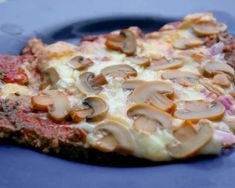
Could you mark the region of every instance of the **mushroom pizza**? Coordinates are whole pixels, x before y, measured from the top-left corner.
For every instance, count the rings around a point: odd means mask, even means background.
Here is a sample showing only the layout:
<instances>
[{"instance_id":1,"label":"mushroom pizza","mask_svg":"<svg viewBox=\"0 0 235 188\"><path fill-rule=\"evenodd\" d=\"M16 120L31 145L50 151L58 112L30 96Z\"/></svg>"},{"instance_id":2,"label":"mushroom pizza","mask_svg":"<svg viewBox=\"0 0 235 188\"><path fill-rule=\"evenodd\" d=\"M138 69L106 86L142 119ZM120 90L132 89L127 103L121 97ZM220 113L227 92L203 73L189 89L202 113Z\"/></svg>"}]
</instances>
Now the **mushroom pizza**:
<instances>
[{"instance_id":1,"label":"mushroom pizza","mask_svg":"<svg viewBox=\"0 0 235 188\"><path fill-rule=\"evenodd\" d=\"M68 157L77 159L81 156L87 156L80 151L97 151L98 155L103 156L110 153L124 156L128 156L155 161L168 161L178 159L184 159L200 155L219 155L223 149L231 148L235 142L235 91L234 78L235 56L235 39L228 33L226 25L217 21L211 13L198 13L186 16L183 20L166 24L156 31L146 34L136 27L131 27L115 31L108 34L82 37L79 46L60 41L52 44L45 44L39 39L33 38L28 41L21 55L17 56L7 55L0 55L0 89L0 140L9 140L36 148L44 152L55 153Z\"/></svg>"}]
</instances>

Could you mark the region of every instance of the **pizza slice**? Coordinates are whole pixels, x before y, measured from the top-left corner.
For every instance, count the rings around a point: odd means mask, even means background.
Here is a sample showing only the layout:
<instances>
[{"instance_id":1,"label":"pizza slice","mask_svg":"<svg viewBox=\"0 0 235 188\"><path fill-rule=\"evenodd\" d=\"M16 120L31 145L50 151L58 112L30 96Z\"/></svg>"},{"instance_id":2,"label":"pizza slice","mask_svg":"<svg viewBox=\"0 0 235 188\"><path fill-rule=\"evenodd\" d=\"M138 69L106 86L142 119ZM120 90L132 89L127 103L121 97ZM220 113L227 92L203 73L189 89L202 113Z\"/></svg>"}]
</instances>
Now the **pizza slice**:
<instances>
[{"instance_id":1,"label":"pizza slice","mask_svg":"<svg viewBox=\"0 0 235 188\"><path fill-rule=\"evenodd\" d=\"M114 160L114 156L127 156L154 161L166 161L189 158L200 155L219 155L224 148L231 148L235 142L235 94L234 81L235 53L235 39L228 33L226 24L218 22L211 13L199 13L186 16L182 21L166 24L160 30L145 34L138 27L132 27L112 32L104 35L88 36L83 37L79 45L75 45L60 41L49 45L36 38L29 40L20 56L0 55L1 82L0 101L0 140L11 140L17 143L30 146L47 153L53 153L70 158L77 159L84 158Z\"/></svg>"}]
</instances>

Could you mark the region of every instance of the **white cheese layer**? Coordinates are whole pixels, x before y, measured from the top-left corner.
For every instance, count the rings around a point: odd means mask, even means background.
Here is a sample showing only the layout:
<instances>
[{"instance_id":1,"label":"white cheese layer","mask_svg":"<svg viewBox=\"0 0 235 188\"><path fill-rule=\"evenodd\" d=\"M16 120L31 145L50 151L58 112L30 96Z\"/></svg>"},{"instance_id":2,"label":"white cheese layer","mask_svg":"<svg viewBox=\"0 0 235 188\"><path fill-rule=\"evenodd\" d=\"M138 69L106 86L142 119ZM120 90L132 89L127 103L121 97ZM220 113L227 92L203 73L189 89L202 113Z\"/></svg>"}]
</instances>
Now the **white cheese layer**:
<instances>
[{"instance_id":1,"label":"white cheese layer","mask_svg":"<svg viewBox=\"0 0 235 188\"><path fill-rule=\"evenodd\" d=\"M169 83L173 87L175 94L174 102L190 100L208 100L207 96L202 91L206 89L198 83L189 87L184 87L172 81L167 80L162 80L161 75L165 70L155 71L149 69L145 69L129 61L124 54L116 51L107 50L104 45L104 39L101 38L93 42L83 42L76 52L72 55L67 57L51 60L47 62L47 67L54 67L59 74L59 80L52 87L68 90L74 89L77 85L81 72L72 68L69 64L70 59L77 55L81 56L85 58L90 58L95 64L89 67L88 67L86 71L98 75L103 68L114 65L121 64L127 64L133 67L137 72L137 76L128 79L138 79L146 81L152 81L159 80ZM170 160L171 158L167 150L167 145L176 142L175 138L168 132L164 130L158 130L152 134L133 130L132 126L133 120L127 117L128 102L128 96L131 91L123 91L122 86L124 79L119 77L114 78L107 76L108 84L104 85L102 90L98 95L106 101L109 107L107 119L120 119L120 121L131 129L136 143L135 150L133 154L138 157L149 159L155 161L161 161ZM184 31L186 32L177 33L176 35L169 33L164 36L160 36L159 39L151 39L144 41L138 41L138 47L137 51L139 56L146 56L152 58L158 58L165 57L170 58L181 53L179 52L181 51L173 50L171 43L173 40L183 36L187 38L192 35L191 31ZM221 148L221 140L214 135L211 142L201 150L200 154L216 154L220 152ZM92 130L100 123L94 123L81 122L81 123L72 125L74 128L78 127L84 129L88 132L87 143L89 144L98 139L97 135L93 135ZM178 70L191 72L195 74L200 74L199 70L200 64L189 57L183 67ZM77 98L74 96L70 98L74 106L77 104L81 105L83 97L79 97ZM178 127L183 124L183 120L173 118L173 126ZM94 94L86 94L86 96L92 95ZM79 94L79 90L77 94L77 97Z\"/></svg>"}]
</instances>

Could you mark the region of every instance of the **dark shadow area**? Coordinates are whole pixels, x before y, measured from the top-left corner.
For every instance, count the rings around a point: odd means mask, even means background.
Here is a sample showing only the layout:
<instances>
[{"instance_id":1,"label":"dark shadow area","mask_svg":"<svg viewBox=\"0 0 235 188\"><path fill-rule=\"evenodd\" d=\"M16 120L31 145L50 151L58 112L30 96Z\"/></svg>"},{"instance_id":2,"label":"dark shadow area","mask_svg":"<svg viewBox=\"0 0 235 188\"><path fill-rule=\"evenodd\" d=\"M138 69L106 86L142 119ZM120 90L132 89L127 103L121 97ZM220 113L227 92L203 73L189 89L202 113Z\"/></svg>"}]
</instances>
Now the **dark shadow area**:
<instances>
[{"instance_id":1,"label":"dark shadow area","mask_svg":"<svg viewBox=\"0 0 235 188\"><path fill-rule=\"evenodd\" d=\"M43 35L39 33L39 37L43 38L44 41L49 43L60 40L63 40L77 43L79 38L80 38L87 35L92 35L104 33L108 33L115 30L132 26L137 26L143 30L145 32L149 32L157 30L162 26L167 23L174 21L176 20L174 19L169 19L157 17L143 16L119 16L117 17L109 17L90 19L73 23L66 26L60 27L62 28L59 27L54 30L47 32L47 35Z\"/></svg>"},{"instance_id":2,"label":"dark shadow area","mask_svg":"<svg viewBox=\"0 0 235 188\"><path fill-rule=\"evenodd\" d=\"M76 147L72 148L66 145L62 145L59 153L52 152L44 155L48 155L71 161L72 162L77 162L89 165L108 167L124 168L133 167L131 168L144 167L150 167L167 165L182 164L193 164L209 161L213 161L221 157L228 157L235 151L231 149L222 151L221 156L209 155L198 156L191 158L187 159L170 161L166 162L155 162L130 156L125 156L120 154L114 153L105 153L92 149L82 149ZM16 143L8 140L0 141L0 147L14 147L16 146L22 149L28 149L42 154L42 152L30 146L23 146Z\"/></svg>"}]
</instances>

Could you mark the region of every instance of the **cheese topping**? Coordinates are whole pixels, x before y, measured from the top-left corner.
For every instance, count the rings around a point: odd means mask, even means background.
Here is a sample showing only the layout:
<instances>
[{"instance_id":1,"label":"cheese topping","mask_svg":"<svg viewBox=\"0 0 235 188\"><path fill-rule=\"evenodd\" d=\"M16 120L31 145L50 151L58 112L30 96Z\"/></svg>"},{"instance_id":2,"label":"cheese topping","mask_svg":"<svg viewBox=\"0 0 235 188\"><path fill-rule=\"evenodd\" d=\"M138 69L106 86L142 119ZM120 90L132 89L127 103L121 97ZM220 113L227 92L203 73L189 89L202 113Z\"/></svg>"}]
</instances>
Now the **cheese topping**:
<instances>
[{"instance_id":1,"label":"cheese topping","mask_svg":"<svg viewBox=\"0 0 235 188\"><path fill-rule=\"evenodd\" d=\"M165 30L148 34L144 38L138 37L136 43L136 56L148 58L152 61L164 58L169 62L173 59L179 59L184 63L176 67L160 68L156 70L138 65L130 60L125 53L120 52L120 46L110 47L115 49L110 49L106 47L106 37L100 37L93 41L84 41L78 47L70 46L66 47L66 43L62 44L64 51L61 51L61 43L57 48L55 45L51 47L50 53L56 53L56 57L50 54L50 59L45 59L42 67L40 67L41 72L46 75L49 68L55 68L56 80L50 83L50 87L72 92L73 94L69 98L73 106L83 106L82 102L85 97L96 95L102 98L107 104L109 108L105 120L113 120L122 124L125 128L121 127L120 129L128 129L134 138L135 148L132 152L135 156L156 161L172 160L172 156L168 151L167 147L172 144L179 143L179 140L173 136L173 132L158 127L156 132L146 132L142 130L135 130L132 124L137 122L136 117L132 119L128 117L127 110L131 104L129 98L133 91L129 90L122 90L122 83L127 79L131 80L156 81L167 83L172 88L174 92L173 96L166 98L166 96L155 98L155 103L149 103L160 109L165 105L164 100L170 100L175 104L181 101L208 101L210 102L217 101L218 95L215 88L206 87L200 82L203 77L202 69L205 64L215 60L222 61L218 55L214 56L211 52L211 48L206 47L202 45L204 39L199 37L208 31L203 30L201 35L198 34L198 30L194 31L194 18L187 17L186 21L183 21L179 27L171 30ZM103 69L115 65L122 65L129 65L136 71L136 75L124 76L122 72L117 72L114 76L111 74L104 75L107 83L101 86L102 90L98 93L89 93L85 94L79 89L80 83L80 75L85 72L91 72L96 76L100 74ZM98 126L100 122L87 122L83 121L71 126L84 129L88 132L87 145L92 145L93 142L105 137L107 130L102 131L98 134L93 134L93 130ZM199 154L209 154L220 153L222 142L214 133L207 145L200 150ZM94 63L85 70L80 71L69 65L71 58L78 56L89 59ZM167 79L163 79L162 74L170 70L176 70L189 73L193 75L198 75L198 80L193 80L189 77L183 78L177 78ZM1 95L6 95L10 92L15 92L28 93L27 89L23 86L19 86L7 84L1 90ZM173 112L175 107L173 106L166 112L171 113L172 119L172 126L176 128L182 127L185 123L185 119L175 118ZM224 123L224 130L230 132L229 128L223 121L223 119L218 117L218 121L212 123L214 129L220 129L222 122ZM232 84L230 87L222 88L226 95L235 87ZM128 149L120 147L120 153ZM143 101L146 103L153 99L148 97L148 101ZM226 116L232 116L232 114L226 112ZM115 40L112 45L118 45ZM115 128L111 130L117 131ZM59 53L63 54L60 57ZM189 81L189 86L186 85Z\"/></svg>"}]
</instances>

